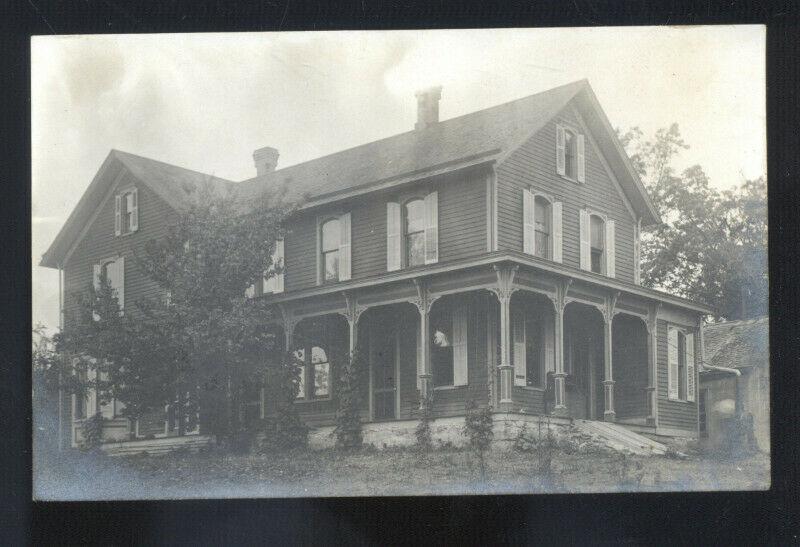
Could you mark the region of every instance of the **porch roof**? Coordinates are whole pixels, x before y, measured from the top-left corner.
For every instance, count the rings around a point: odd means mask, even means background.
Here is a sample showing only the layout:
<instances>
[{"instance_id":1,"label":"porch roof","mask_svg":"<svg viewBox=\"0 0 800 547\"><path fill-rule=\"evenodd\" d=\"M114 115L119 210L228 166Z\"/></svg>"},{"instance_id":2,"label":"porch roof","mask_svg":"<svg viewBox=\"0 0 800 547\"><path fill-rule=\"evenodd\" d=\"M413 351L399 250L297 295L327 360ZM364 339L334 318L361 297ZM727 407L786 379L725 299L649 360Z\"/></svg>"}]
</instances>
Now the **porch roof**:
<instances>
[{"instance_id":1,"label":"porch roof","mask_svg":"<svg viewBox=\"0 0 800 547\"><path fill-rule=\"evenodd\" d=\"M578 270L537 257L514 251L495 251L478 257L440 264L429 265L338 283L334 285L325 285L274 295L262 296L277 304L350 291L403 281L408 281L433 275L458 271L481 266L487 266L509 262L532 267L539 270L580 281L621 293L636 296L702 314L711 314L714 310L705 304L695 302L659 291L590 272Z\"/></svg>"}]
</instances>

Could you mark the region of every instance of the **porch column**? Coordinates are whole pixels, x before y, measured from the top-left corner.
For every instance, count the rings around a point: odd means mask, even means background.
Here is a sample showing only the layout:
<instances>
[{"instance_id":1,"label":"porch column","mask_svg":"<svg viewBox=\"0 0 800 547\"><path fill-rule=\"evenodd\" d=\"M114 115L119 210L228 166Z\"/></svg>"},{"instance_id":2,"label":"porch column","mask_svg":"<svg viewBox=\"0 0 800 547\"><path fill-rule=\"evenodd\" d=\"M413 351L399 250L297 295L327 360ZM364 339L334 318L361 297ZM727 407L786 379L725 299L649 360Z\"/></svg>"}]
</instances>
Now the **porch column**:
<instances>
[{"instance_id":1,"label":"porch column","mask_svg":"<svg viewBox=\"0 0 800 547\"><path fill-rule=\"evenodd\" d=\"M420 327L418 338L419 340L417 373L418 379L418 387L420 395L420 409L425 409L431 399L433 392L431 363L430 360L430 350L428 336L428 330L429 314L432 303L427 287L422 281L415 280L418 296L414 303L418 309L420 316L419 328Z\"/></svg>"},{"instance_id":2,"label":"porch column","mask_svg":"<svg viewBox=\"0 0 800 547\"><path fill-rule=\"evenodd\" d=\"M615 421L614 400L614 390L612 353L612 336L613 310L609 309L604 315L604 379L603 383L604 389L604 421Z\"/></svg>"},{"instance_id":3,"label":"porch column","mask_svg":"<svg viewBox=\"0 0 800 547\"><path fill-rule=\"evenodd\" d=\"M500 364L498 368L500 372L500 408L504 410L509 410L512 403L513 379L513 373L514 369L511 360L511 322L510 307L511 293L507 290L498 290L498 296L500 307Z\"/></svg>"},{"instance_id":4,"label":"porch column","mask_svg":"<svg viewBox=\"0 0 800 547\"><path fill-rule=\"evenodd\" d=\"M657 316L660 303L655 307L650 309L646 324L648 333L647 340L647 347L648 361L647 365L648 375L648 386L646 387L647 407L648 412L647 414L646 423L651 426L656 426L658 414L657 385Z\"/></svg>"},{"instance_id":5,"label":"porch column","mask_svg":"<svg viewBox=\"0 0 800 547\"><path fill-rule=\"evenodd\" d=\"M564 365L564 353L563 349L564 341L564 308L563 299L559 298L555 303L554 354L555 363L554 368L554 405L553 414L560 416L567 416L567 410L565 402L565 379L566 375Z\"/></svg>"}]
</instances>

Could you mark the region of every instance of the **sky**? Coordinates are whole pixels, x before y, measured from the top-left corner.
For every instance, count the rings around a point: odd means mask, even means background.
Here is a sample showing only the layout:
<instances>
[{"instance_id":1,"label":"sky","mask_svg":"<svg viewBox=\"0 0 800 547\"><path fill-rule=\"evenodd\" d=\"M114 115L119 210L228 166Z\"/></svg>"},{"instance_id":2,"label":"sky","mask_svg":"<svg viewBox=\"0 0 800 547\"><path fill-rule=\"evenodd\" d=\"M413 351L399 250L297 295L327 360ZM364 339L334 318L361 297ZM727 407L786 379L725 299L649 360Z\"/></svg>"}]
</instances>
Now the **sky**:
<instances>
[{"instance_id":1,"label":"sky","mask_svg":"<svg viewBox=\"0 0 800 547\"><path fill-rule=\"evenodd\" d=\"M676 168L701 164L714 186L724 190L766 173L765 76L765 31L763 26L701 26L693 27L607 27L603 28L193 34L46 36L32 37L32 239L33 321L54 329L58 324L58 272L37 265L111 149L122 150L237 181L255 176L252 151L268 145L280 150L279 168L413 129L416 115L415 89L441 84L440 119L447 119L587 78L613 126L625 129L638 125L647 137L676 121L690 149L681 153Z\"/></svg>"}]
</instances>

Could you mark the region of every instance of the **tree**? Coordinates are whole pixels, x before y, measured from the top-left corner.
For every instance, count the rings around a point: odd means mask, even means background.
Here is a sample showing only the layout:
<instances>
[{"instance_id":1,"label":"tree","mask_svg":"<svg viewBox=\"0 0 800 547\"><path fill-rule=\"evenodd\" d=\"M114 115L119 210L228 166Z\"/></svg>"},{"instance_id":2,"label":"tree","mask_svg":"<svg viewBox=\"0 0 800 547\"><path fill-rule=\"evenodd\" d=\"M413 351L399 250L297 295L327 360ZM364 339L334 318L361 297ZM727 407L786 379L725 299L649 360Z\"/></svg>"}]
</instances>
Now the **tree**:
<instances>
[{"instance_id":1,"label":"tree","mask_svg":"<svg viewBox=\"0 0 800 547\"><path fill-rule=\"evenodd\" d=\"M144 251L136 254L136 263L143 272L162 289L163 297L136 300L120 312L113 288L106 281L90 287L78 296L78 310L63 338L62 349L72 356L70 367L83 367L96 372L94 384L100 404L113 398L125 404L122 414L134 419L169 405L177 409L179 428L190 427L199 400L208 430L220 436L231 436L237 428L237 401L244 385L262 384L267 360L282 350L274 334L264 327L273 320L272 311L261 299L245 298L246 287L259 282L267 270L273 276L282 265L273 266L271 257L277 239L283 236L283 221L296 207L284 201L285 187L270 193L246 208L231 194L219 193L209 183L195 190L192 204L169 229L165 238L148 242ZM282 356L271 361L285 362Z\"/></svg>"},{"instance_id":2,"label":"tree","mask_svg":"<svg viewBox=\"0 0 800 547\"><path fill-rule=\"evenodd\" d=\"M767 254L766 179L762 178L745 182L732 190L721 192L711 187L702 167L694 165L676 174L673 163L679 153L689 147L682 139L677 123L667 128L659 129L652 140L646 140L641 130L636 127L619 136L664 222L649 229L642 234L642 284L691 299L705 302L715 308L717 318L738 319L766 314L767 309Z\"/></svg>"}]
</instances>

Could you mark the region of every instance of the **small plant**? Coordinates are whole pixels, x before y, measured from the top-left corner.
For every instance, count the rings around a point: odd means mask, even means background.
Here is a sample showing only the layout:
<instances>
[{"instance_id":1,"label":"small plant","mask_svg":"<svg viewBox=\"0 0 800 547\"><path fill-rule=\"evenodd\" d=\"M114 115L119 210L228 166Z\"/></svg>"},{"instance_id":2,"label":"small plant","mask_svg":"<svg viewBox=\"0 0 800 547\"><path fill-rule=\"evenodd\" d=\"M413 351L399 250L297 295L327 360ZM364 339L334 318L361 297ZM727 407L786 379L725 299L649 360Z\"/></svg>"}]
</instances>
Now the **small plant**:
<instances>
[{"instance_id":1,"label":"small plant","mask_svg":"<svg viewBox=\"0 0 800 547\"><path fill-rule=\"evenodd\" d=\"M81 449L87 451L98 449L102 443L102 436L104 419L101 413L98 412L84 422L82 429L83 437L81 445Z\"/></svg>"},{"instance_id":2,"label":"small plant","mask_svg":"<svg viewBox=\"0 0 800 547\"><path fill-rule=\"evenodd\" d=\"M542 431L542 421L539 421L537 442L534 445L534 453L536 457L538 470L541 476L543 481L551 480L553 475L552 468L552 463L555 452L558 450L558 441L550 426L549 416L544 424L544 435Z\"/></svg>"},{"instance_id":3,"label":"small plant","mask_svg":"<svg viewBox=\"0 0 800 547\"><path fill-rule=\"evenodd\" d=\"M634 487L639 489L643 480L645 472L642 462L633 458L630 454L623 452L619 452L611 458L612 464L611 471L619 487L626 488Z\"/></svg>"},{"instance_id":4,"label":"small plant","mask_svg":"<svg viewBox=\"0 0 800 547\"><path fill-rule=\"evenodd\" d=\"M470 399L465 403L466 411L465 425L462 433L468 438L468 446L476 457L478 461L481 481L486 481L485 452L490 446L493 439L493 423L491 410L488 406L480 408L474 400Z\"/></svg>"},{"instance_id":5,"label":"small plant","mask_svg":"<svg viewBox=\"0 0 800 547\"><path fill-rule=\"evenodd\" d=\"M433 421L432 410L432 397L428 396L427 400L420 411L420 419L415 430L416 446L420 451L427 452L431 451L433 447L431 428L431 422Z\"/></svg>"},{"instance_id":6,"label":"small plant","mask_svg":"<svg viewBox=\"0 0 800 547\"><path fill-rule=\"evenodd\" d=\"M336 414L336 424L334 431L336 438L336 448L351 450L361 447L363 443L362 423L360 412L362 389L364 365L362 352L357 347L340 368L339 382L337 388L338 406Z\"/></svg>"}]
</instances>

